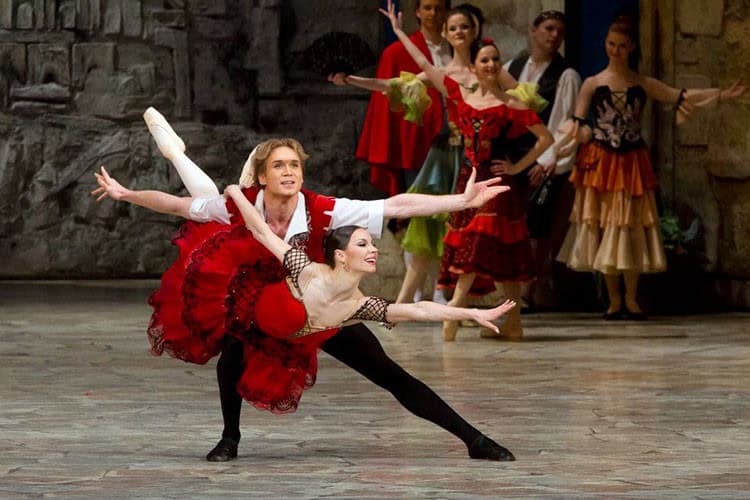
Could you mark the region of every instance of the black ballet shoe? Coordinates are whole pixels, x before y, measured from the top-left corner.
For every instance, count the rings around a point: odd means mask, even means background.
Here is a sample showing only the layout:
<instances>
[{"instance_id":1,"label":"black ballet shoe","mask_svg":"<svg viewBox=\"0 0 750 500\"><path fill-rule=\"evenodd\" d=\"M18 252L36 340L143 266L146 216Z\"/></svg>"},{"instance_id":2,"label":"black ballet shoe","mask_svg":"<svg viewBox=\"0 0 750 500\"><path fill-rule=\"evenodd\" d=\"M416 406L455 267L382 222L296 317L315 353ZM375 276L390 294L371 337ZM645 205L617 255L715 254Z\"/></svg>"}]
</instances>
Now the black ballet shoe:
<instances>
[{"instance_id":1,"label":"black ballet shoe","mask_svg":"<svg viewBox=\"0 0 750 500\"><path fill-rule=\"evenodd\" d=\"M624 315L626 320L633 321L646 321L647 317L645 313L641 312L632 312L628 310L629 311L626 311Z\"/></svg>"},{"instance_id":2,"label":"black ballet shoe","mask_svg":"<svg viewBox=\"0 0 750 500\"><path fill-rule=\"evenodd\" d=\"M618 310L618 311L609 312L605 312L602 317L604 320L609 321L620 321L624 319L624 315L622 310Z\"/></svg>"},{"instance_id":3,"label":"black ballet shoe","mask_svg":"<svg viewBox=\"0 0 750 500\"><path fill-rule=\"evenodd\" d=\"M475 439L468 448L470 458L475 459L479 459L499 461L515 461L515 457L511 452L488 437L483 435L481 435Z\"/></svg>"},{"instance_id":4,"label":"black ballet shoe","mask_svg":"<svg viewBox=\"0 0 750 500\"><path fill-rule=\"evenodd\" d=\"M207 461L216 462L225 462L233 460L238 456L238 441L230 438L222 438L214 448L207 454L206 459Z\"/></svg>"}]
</instances>

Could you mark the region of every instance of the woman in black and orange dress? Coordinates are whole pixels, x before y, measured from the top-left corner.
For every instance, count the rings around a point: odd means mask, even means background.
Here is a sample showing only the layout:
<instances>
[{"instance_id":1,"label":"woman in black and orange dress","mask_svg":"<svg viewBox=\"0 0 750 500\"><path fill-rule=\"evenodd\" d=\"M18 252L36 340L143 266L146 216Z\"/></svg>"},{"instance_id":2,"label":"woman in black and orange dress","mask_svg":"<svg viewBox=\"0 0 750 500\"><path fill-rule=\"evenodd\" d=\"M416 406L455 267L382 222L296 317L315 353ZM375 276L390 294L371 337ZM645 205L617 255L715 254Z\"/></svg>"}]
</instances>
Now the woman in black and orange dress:
<instances>
[{"instance_id":1,"label":"woman in black and orange dress","mask_svg":"<svg viewBox=\"0 0 750 500\"><path fill-rule=\"evenodd\" d=\"M745 87L737 84L728 89L676 89L652 78L641 75L631 68L631 60L637 48L636 20L628 16L619 16L610 27L604 43L609 61L607 68L584 81L577 100L575 114L569 128L578 143L582 143L570 179L576 190L574 205L570 217L570 227L557 259L577 271L597 271L603 274L609 298L609 306L603 317L608 320L628 319L641 320L646 318L636 299L640 274L665 271L667 263L661 239L655 193L658 182L652 166L648 149L641 135L641 115L648 98L678 105L678 125L693 106L704 106L717 101L738 97L745 92ZM624 305L620 287L620 275L625 285ZM591 111L593 127L589 127L586 119Z\"/></svg>"}]
</instances>

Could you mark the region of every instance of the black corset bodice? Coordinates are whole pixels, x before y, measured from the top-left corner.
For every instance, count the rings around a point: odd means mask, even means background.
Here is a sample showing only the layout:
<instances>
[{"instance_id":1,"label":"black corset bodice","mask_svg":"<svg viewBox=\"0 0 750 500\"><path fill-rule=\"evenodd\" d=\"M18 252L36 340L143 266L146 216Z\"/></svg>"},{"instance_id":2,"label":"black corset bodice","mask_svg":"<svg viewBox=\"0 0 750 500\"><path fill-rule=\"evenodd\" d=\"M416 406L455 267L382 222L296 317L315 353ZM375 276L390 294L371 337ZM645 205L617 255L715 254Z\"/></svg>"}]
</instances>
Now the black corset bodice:
<instances>
[{"instance_id":1,"label":"black corset bodice","mask_svg":"<svg viewBox=\"0 0 750 500\"><path fill-rule=\"evenodd\" d=\"M639 85L629 87L626 91L613 91L607 86L600 86L595 89L591 104L593 116L593 138L609 148L619 150L628 150L643 146L640 121L642 112L647 99L645 90Z\"/></svg>"}]
</instances>

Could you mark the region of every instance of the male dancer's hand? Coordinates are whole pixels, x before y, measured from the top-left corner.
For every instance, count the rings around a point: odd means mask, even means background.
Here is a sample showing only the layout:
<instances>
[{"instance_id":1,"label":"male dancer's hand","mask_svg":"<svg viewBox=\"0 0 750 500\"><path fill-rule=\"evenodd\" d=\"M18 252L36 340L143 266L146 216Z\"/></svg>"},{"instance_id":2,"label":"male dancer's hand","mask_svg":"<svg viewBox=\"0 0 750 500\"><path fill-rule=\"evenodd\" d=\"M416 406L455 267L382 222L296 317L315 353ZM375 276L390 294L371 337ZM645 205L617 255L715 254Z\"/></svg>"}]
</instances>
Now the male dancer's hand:
<instances>
[{"instance_id":1,"label":"male dancer's hand","mask_svg":"<svg viewBox=\"0 0 750 500\"><path fill-rule=\"evenodd\" d=\"M98 196L96 201L99 202L108 197L109 197L117 201L121 200L131 192L129 189L125 188L117 181L111 177L103 166L100 166L101 173L94 172L97 182L100 187L91 192L92 196Z\"/></svg>"}]
</instances>

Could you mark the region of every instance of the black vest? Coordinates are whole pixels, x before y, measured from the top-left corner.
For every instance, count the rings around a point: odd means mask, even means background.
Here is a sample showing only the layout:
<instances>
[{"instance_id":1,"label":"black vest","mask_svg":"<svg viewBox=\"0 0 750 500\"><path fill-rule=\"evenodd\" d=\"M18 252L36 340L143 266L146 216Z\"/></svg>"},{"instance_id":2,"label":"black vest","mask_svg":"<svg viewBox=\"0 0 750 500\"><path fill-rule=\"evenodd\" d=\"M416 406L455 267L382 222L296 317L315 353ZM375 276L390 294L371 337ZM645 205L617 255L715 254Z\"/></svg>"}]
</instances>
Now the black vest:
<instances>
[{"instance_id":1,"label":"black vest","mask_svg":"<svg viewBox=\"0 0 750 500\"><path fill-rule=\"evenodd\" d=\"M566 60L557 52L553 59L545 70L538 81L539 89L539 94L550 103L542 112L538 114L541 120L546 124L548 123L556 96L556 92L559 79L562 74L569 66ZM527 51L522 51L512 61L508 69L510 74L517 80L518 80L530 55Z\"/></svg>"}]
</instances>

